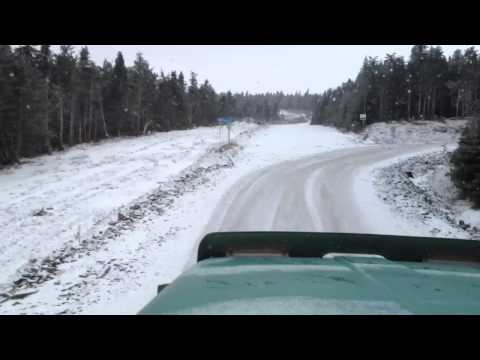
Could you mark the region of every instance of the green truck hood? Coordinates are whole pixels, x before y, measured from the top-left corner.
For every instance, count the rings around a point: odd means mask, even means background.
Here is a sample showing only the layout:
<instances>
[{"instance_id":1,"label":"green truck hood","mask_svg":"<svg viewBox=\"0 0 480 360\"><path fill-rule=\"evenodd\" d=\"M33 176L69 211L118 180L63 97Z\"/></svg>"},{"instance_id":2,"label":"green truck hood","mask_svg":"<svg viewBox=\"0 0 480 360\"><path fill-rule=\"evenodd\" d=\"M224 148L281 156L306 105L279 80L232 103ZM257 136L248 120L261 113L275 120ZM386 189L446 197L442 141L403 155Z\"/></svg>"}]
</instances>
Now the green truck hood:
<instances>
[{"instance_id":1,"label":"green truck hood","mask_svg":"<svg viewBox=\"0 0 480 360\"><path fill-rule=\"evenodd\" d=\"M330 258L250 257L227 257L203 260L168 286L142 310L139 314L480 314L480 268L476 265L456 265L441 263L391 261L378 257L344 255Z\"/></svg>"}]
</instances>

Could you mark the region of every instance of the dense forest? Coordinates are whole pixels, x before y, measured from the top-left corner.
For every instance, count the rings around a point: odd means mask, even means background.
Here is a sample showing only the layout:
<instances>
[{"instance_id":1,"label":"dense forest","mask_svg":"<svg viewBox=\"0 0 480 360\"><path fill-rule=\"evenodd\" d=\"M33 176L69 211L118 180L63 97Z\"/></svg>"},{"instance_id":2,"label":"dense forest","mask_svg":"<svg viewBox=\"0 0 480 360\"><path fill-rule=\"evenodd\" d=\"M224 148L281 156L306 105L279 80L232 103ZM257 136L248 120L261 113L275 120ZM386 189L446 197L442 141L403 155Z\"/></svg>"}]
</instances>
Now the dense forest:
<instances>
[{"instance_id":1,"label":"dense forest","mask_svg":"<svg viewBox=\"0 0 480 360\"><path fill-rule=\"evenodd\" d=\"M312 123L317 124L333 125L345 129L358 129L360 125L359 114L367 114L366 124L382 121L421 119L429 120L450 117L464 117L473 115L475 102L480 99L480 59L477 50L472 47L463 51L457 50L447 58L440 46L414 45L407 62L403 57L388 53L383 60L370 57L366 58L355 81L349 80L335 89L329 89L320 96L314 107Z\"/></svg>"},{"instance_id":2,"label":"dense forest","mask_svg":"<svg viewBox=\"0 0 480 360\"><path fill-rule=\"evenodd\" d=\"M132 66L126 66L122 53L118 53L114 63L105 60L101 66L93 62L87 47L81 48L78 55L72 45L61 45L59 53L53 53L49 45L23 45L13 48L9 45L0 45L0 165L18 162L21 157L48 153L81 143L101 140L109 137L142 135L150 131L165 131L215 125L219 116L250 117L266 121L277 118L279 108L310 109L316 98L308 93L288 95L282 93L268 94L233 94L229 92L218 94L207 80L200 85L194 72L187 80L182 72L155 73L145 58L139 53Z\"/></svg>"},{"instance_id":3,"label":"dense forest","mask_svg":"<svg viewBox=\"0 0 480 360\"><path fill-rule=\"evenodd\" d=\"M251 95L247 93L235 94L233 98L236 110L235 116L242 118L245 117L252 117L258 119L262 119L267 121L278 118L280 108L281 109L311 111L318 99L318 95L310 94L307 89L306 93L285 94L281 92Z\"/></svg>"},{"instance_id":4,"label":"dense forest","mask_svg":"<svg viewBox=\"0 0 480 360\"><path fill-rule=\"evenodd\" d=\"M355 81L349 80L335 89L329 89L318 97L313 109L312 124L322 124L355 131L361 129L360 114L367 114L366 125L377 122L397 120L435 120L452 117L459 118L469 117L470 119L460 138L459 145L451 157L451 178L460 191L461 197L471 201L476 208L480 208L480 57L474 46L463 51L457 50L447 58L440 46L414 45L407 62L403 57L388 53L383 61L377 58L367 57Z\"/></svg>"}]
</instances>

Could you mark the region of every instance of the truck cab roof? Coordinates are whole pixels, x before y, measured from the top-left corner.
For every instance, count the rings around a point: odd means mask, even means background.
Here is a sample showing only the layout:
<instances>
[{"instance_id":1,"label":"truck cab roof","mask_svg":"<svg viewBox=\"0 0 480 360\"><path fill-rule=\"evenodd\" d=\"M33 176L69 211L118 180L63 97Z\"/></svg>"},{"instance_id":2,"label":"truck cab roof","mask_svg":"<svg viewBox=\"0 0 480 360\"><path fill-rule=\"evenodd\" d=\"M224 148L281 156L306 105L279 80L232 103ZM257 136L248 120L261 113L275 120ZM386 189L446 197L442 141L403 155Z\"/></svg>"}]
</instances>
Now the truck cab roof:
<instances>
[{"instance_id":1,"label":"truck cab roof","mask_svg":"<svg viewBox=\"0 0 480 360\"><path fill-rule=\"evenodd\" d=\"M316 257L297 257L288 255L288 249L295 249L295 244L304 240L302 234L291 235L276 256L270 245L268 255L241 250L240 244L257 244L257 250L266 250L260 244L263 240L254 240L255 235L241 235L235 239L251 239L236 242L227 236L211 237L200 246L199 253L200 261L192 268L166 287L139 314L280 314L312 315L332 314L480 314L480 265L475 262L462 262L422 257L418 246L412 252L402 247L404 260L396 261L377 254L344 253L348 249L352 249L347 240L352 234L339 235L343 247L337 247L340 253L319 254L322 247L316 247ZM392 241L388 246L390 252L400 238L384 236L383 241ZM364 243L373 246L379 238L368 238ZM477 254L477 243L472 243L471 255ZM331 239L332 235L324 234L315 240ZM229 253L227 244L236 244L236 249ZM378 253L382 253L382 247L377 247ZM278 235L269 235L278 240ZM267 239L263 244L271 244ZM408 260L409 253L414 257Z\"/></svg>"}]
</instances>

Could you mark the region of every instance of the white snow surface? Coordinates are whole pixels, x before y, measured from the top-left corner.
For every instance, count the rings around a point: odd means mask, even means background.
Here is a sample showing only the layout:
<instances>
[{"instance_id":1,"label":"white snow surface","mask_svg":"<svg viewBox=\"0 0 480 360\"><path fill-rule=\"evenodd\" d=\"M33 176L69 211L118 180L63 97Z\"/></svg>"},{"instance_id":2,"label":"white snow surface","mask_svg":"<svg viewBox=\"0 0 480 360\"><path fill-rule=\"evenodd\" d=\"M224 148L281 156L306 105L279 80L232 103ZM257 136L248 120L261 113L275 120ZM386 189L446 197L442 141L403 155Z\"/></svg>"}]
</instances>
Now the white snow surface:
<instances>
[{"instance_id":1,"label":"white snow surface","mask_svg":"<svg viewBox=\"0 0 480 360\"><path fill-rule=\"evenodd\" d=\"M173 204L161 215L148 212L142 220L99 248L76 256L59 266L60 271L53 279L35 287L35 293L19 301L0 302L0 314L51 314L62 313L85 314L135 314L155 296L157 285L170 282L183 272L195 257L199 238L208 222L216 204L222 196L240 177L269 165L326 151L361 145L357 136L340 133L334 129L320 126L311 127L308 123L264 126L240 122L232 128L233 140L239 145L238 150L232 151L234 166L209 173L209 179L194 190L175 197ZM39 259L49 256L67 243L77 243L96 234L117 216L119 208L135 203L162 183L175 179L181 172L217 163L219 155L214 151L225 142L225 134L214 127L155 134L138 138L109 140L95 145L82 145L62 153L36 158L23 165L0 172L0 264L3 270L0 276L0 290L18 275L31 258ZM32 216L33 212L43 207L47 213L43 216Z\"/></svg>"},{"instance_id":2,"label":"white snow surface","mask_svg":"<svg viewBox=\"0 0 480 360\"><path fill-rule=\"evenodd\" d=\"M480 210L476 209L472 209L472 204L468 202L464 201L457 201L454 206L458 218L463 220L466 223L476 227L480 229Z\"/></svg>"},{"instance_id":3,"label":"white snow surface","mask_svg":"<svg viewBox=\"0 0 480 360\"><path fill-rule=\"evenodd\" d=\"M412 156L393 159L386 163L378 163L369 176L369 183L374 189L377 195L376 201L382 201L384 207L392 213L397 214L397 219L405 224L405 231L411 230L411 235L446 237L465 239L479 239L479 231L474 228L480 229L480 210L472 210L470 202L459 200L459 194L449 175L450 170L449 159L451 152L457 146L453 145L445 147L437 147L436 151L426 151L417 153Z\"/></svg>"},{"instance_id":4,"label":"white snow surface","mask_svg":"<svg viewBox=\"0 0 480 360\"><path fill-rule=\"evenodd\" d=\"M363 204L369 215L371 229L375 229L375 233L382 233L396 235L421 236L433 236L430 231L432 227L426 226L418 221L414 221L404 216L397 209L390 206L382 199L385 195L389 196L391 193L391 188L381 188L375 181L375 177L378 171L413 157L418 156L440 150L442 148L433 144L433 146L416 152L392 158L385 161L379 162L372 166L362 170L355 179L356 195ZM409 199L409 203L414 201Z\"/></svg>"},{"instance_id":5,"label":"white snow surface","mask_svg":"<svg viewBox=\"0 0 480 360\"><path fill-rule=\"evenodd\" d=\"M23 165L0 172L0 262L2 269L0 276L0 285L6 281L23 265L31 258L46 256L69 239L86 234L96 225L110 219L112 212L158 186L158 183L179 172L197 160L211 146L217 145L220 140L218 128L198 128L193 130L161 133L139 138L123 139L115 139L92 145L80 145L70 150L36 158ZM257 126L247 123L239 123L232 129L234 135ZM46 210L45 216L31 216L42 207Z\"/></svg>"},{"instance_id":6,"label":"white snow surface","mask_svg":"<svg viewBox=\"0 0 480 360\"><path fill-rule=\"evenodd\" d=\"M385 144L423 144L427 143L446 144L455 143L459 137L463 128L466 126L467 120L461 119L448 119L443 121L413 121L409 122L405 121L379 122L368 126L363 132L364 137L374 143Z\"/></svg>"},{"instance_id":7,"label":"white snow surface","mask_svg":"<svg viewBox=\"0 0 480 360\"><path fill-rule=\"evenodd\" d=\"M280 121L286 123L294 123L309 122L311 118L311 114L307 114L303 111L295 110L281 109L279 112Z\"/></svg>"},{"instance_id":8,"label":"white snow surface","mask_svg":"<svg viewBox=\"0 0 480 360\"><path fill-rule=\"evenodd\" d=\"M464 239L472 238L472 234L456 225L461 221L473 227L480 228L480 210L473 210L469 202L458 200L458 191L452 183L448 174L450 170L448 162L441 164L433 164L424 160L436 154L444 154L455 150L460 136L467 123L467 119L447 119L443 121L396 121L388 123L376 123L367 127L362 134L364 141L379 144L394 145L427 145L423 150L377 163L372 167L364 170L356 179L358 187L357 193L365 203L365 207L371 211L372 226L377 225L379 231L388 231L401 235L451 237ZM415 168L422 174L415 173L409 181L435 201L434 206L438 214L431 213L432 204L426 204L422 196L414 192L406 193L399 191L401 187L396 188L386 184L396 178L395 182L405 174L398 173L400 167L407 170ZM449 222L445 220L445 216L436 216L441 213L448 215L453 219Z\"/></svg>"}]
</instances>

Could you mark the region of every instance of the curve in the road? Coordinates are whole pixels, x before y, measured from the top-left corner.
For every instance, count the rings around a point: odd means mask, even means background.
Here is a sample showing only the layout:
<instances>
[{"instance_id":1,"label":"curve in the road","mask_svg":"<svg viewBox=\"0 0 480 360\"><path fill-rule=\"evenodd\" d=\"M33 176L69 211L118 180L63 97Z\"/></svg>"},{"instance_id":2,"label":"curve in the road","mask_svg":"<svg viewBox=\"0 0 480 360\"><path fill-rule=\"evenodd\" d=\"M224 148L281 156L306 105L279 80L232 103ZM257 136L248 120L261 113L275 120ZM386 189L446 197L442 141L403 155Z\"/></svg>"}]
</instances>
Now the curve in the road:
<instances>
[{"instance_id":1,"label":"curve in the road","mask_svg":"<svg viewBox=\"0 0 480 360\"><path fill-rule=\"evenodd\" d=\"M392 158L429 149L426 145L409 145L407 146L369 146L358 148L337 150L293 161L284 162L261 170L242 178L223 198L217 207L205 233L219 231L314 231L337 232L355 232L362 233L375 232L369 214L369 209L365 209L354 185L355 178L361 170Z\"/></svg>"},{"instance_id":2,"label":"curve in the road","mask_svg":"<svg viewBox=\"0 0 480 360\"><path fill-rule=\"evenodd\" d=\"M367 192L363 195L362 190L358 188L359 181L371 181L361 176L371 176L370 168L398 157L413 156L418 153L440 150L440 145L436 145L412 145L394 146L376 145L336 150L273 165L256 171L238 180L222 198L212 215L209 222L197 240L185 269L191 268L196 262L196 252L201 239L207 234L213 232L244 231L282 231L372 233L415 235L415 229L406 224L399 226L399 222L393 221L394 214L385 214L389 209L385 206L377 209L378 200L372 199L375 195Z\"/></svg>"}]
</instances>

